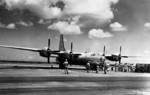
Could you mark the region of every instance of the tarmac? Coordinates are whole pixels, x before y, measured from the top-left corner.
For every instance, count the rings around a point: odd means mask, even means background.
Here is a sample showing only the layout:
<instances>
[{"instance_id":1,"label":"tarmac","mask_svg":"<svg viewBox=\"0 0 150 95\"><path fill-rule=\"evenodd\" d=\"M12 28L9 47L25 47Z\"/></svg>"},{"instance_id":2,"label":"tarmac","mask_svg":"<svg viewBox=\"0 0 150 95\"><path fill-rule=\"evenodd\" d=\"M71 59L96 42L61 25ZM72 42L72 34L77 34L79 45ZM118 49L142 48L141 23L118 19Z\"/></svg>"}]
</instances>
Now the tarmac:
<instances>
[{"instance_id":1,"label":"tarmac","mask_svg":"<svg viewBox=\"0 0 150 95\"><path fill-rule=\"evenodd\" d=\"M99 71L99 73L95 73L97 72L93 70L88 71L90 72L88 74L85 68L86 67L80 66L69 66L69 74L65 74L63 69L59 69L58 66L59 65L53 64L33 64L15 63L11 64L13 63L6 63L8 64L4 63L5 64L1 63L0 64L0 77L32 77L30 76L35 77L39 77L37 76L42 77L59 77L63 76L68 77L150 77L150 73L143 73L127 72L122 72L116 71L118 72L112 71L109 69L107 73L108 74L104 74L104 72L103 71Z\"/></svg>"},{"instance_id":2,"label":"tarmac","mask_svg":"<svg viewBox=\"0 0 150 95\"><path fill-rule=\"evenodd\" d=\"M65 74L63 69L58 69L58 65L54 64L35 64L13 63L0 63L0 95L50 95L48 94L55 95L61 95L59 94L66 95L66 94L73 95L80 95L78 94L87 95L117 95L149 95L150 93L150 73L144 73L124 72L117 72L111 71L109 70L105 75L103 71L99 71L99 73L96 73L96 71L90 70L89 74L86 72L85 67L79 66L73 66L69 67L69 74Z\"/></svg>"}]
</instances>

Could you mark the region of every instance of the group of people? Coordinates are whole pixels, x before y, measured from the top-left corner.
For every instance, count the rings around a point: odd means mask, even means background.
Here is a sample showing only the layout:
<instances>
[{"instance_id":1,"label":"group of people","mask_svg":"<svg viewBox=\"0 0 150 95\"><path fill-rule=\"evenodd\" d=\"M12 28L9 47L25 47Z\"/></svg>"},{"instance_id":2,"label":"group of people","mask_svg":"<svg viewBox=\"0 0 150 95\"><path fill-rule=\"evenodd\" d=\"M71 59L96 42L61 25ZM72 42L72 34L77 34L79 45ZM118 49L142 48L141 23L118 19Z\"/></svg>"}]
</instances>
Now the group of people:
<instances>
[{"instance_id":1,"label":"group of people","mask_svg":"<svg viewBox=\"0 0 150 95\"><path fill-rule=\"evenodd\" d=\"M108 67L106 63L106 62L101 63L101 65L98 61L94 64L95 68L94 68L96 71L97 74L100 70L103 70L105 75L107 72ZM63 63L65 71L64 70L65 74L69 74L68 68L69 64L67 59L65 59L64 63ZM91 70L91 66L90 63L91 65L90 61L88 61L86 67L87 73L89 73L90 68Z\"/></svg>"},{"instance_id":2,"label":"group of people","mask_svg":"<svg viewBox=\"0 0 150 95\"><path fill-rule=\"evenodd\" d=\"M133 72L134 70L132 69L134 69L132 65L125 63L126 64L121 64L115 67L119 70L117 71L124 72Z\"/></svg>"},{"instance_id":3,"label":"group of people","mask_svg":"<svg viewBox=\"0 0 150 95\"><path fill-rule=\"evenodd\" d=\"M108 73L107 72L108 67L106 63L106 62L101 63L97 62L94 62L96 63L92 65L96 67L94 68L96 71L97 74L101 69L103 71L104 69L104 74ZM87 71L88 74L90 69L91 68L90 63L90 62L89 60L86 67Z\"/></svg>"}]
</instances>

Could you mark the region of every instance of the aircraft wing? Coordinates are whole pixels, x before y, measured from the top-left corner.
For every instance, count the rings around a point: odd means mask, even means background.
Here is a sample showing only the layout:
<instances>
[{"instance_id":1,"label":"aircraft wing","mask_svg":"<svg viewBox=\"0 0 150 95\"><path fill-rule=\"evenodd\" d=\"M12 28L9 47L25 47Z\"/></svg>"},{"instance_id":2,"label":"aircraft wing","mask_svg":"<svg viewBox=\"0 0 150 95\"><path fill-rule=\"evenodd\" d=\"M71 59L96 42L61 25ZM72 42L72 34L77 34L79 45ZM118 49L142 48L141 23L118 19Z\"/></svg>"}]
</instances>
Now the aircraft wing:
<instances>
[{"instance_id":1,"label":"aircraft wing","mask_svg":"<svg viewBox=\"0 0 150 95\"><path fill-rule=\"evenodd\" d=\"M62 51L53 51L52 55L53 54L58 55L63 55L70 54L70 52ZM81 55L81 53L74 53L71 55L77 56Z\"/></svg>"},{"instance_id":2,"label":"aircraft wing","mask_svg":"<svg viewBox=\"0 0 150 95\"><path fill-rule=\"evenodd\" d=\"M78 56L83 55L80 53L73 53L73 55Z\"/></svg>"},{"instance_id":3,"label":"aircraft wing","mask_svg":"<svg viewBox=\"0 0 150 95\"><path fill-rule=\"evenodd\" d=\"M59 56L52 53L53 54L49 57L57 58Z\"/></svg>"},{"instance_id":4,"label":"aircraft wing","mask_svg":"<svg viewBox=\"0 0 150 95\"><path fill-rule=\"evenodd\" d=\"M139 57L141 56L131 56L125 55L121 55L121 57L126 58ZM111 54L113 55L107 57L117 56L119 55Z\"/></svg>"},{"instance_id":5,"label":"aircraft wing","mask_svg":"<svg viewBox=\"0 0 150 95\"><path fill-rule=\"evenodd\" d=\"M142 57L140 56L121 56L124 58L136 57Z\"/></svg>"},{"instance_id":6,"label":"aircraft wing","mask_svg":"<svg viewBox=\"0 0 150 95\"><path fill-rule=\"evenodd\" d=\"M4 45L0 45L0 47L4 48L8 48L21 50L31 51L35 52L39 52L41 50L39 49L33 48L23 47L11 46Z\"/></svg>"}]
</instances>

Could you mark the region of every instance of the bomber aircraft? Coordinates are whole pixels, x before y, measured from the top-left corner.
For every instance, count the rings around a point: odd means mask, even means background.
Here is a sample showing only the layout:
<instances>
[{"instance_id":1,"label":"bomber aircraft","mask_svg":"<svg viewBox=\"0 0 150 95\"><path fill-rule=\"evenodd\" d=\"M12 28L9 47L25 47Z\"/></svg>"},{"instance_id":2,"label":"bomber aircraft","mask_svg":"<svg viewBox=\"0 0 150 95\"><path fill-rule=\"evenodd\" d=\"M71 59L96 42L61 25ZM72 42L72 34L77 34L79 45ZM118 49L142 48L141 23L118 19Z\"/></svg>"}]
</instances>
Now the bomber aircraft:
<instances>
[{"instance_id":1,"label":"bomber aircraft","mask_svg":"<svg viewBox=\"0 0 150 95\"><path fill-rule=\"evenodd\" d=\"M58 57L56 59L57 63L58 63L60 68L63 68L63 61L64 63L65 59L68 59L69 64L72 65L81 65L86 66L89 61L90 63L91 68L95 69L95 66L97 62L102 66L104 66L105 59L106 60L113 61L121 63L121 59L123 58L127 58L131 56L123 56L121 55L121 51L122 47L120 45L120 53L117 55L114 54L108 55L105 54L105 47L104 45L103 53L99 53L85 52L73 52L73 43L71 43L71 48L69 53L68 49L67 51L64 46L63 35L60 35L59 51L60 52L54 52L52 53L58 55Z\"/></svg>"},{"instance_id":2,"label":"bomber aircraft","mask_svg":"<svg viewBox=\"0 0 150 95\"><path fill-rule=\"evenodd\" d=\"M47 58L47 62L50 63L50 57L56 57L56 60L59 65L59 69L64 68L63 62L64 64L65 59L68 59L69 64L72 65L82 65L86 66L88 61L89 62L90 62L91 69L94 65L95 67L96 62L100 63L100 65L104 65L102 64L106 61L105 60L115 61L121 63L121 58L127 58L130 56L122 56L121 53L121 45L120 48L120 54L118 55L113 55L115 54L109 55L105 55L105 45L104 47L103 54L99 53L94 53L82 52L84 53L78 52L80 53L76 52L73 52L73 43L71 43L71 50L69 51L65 49L64 44L63 34L60 35L59 49L57 50L51 50L50 47L50 39L48 39L48 47L43 49L32 48L24 47L12 46L4 45L0 45L0 47L7 48L22 50L30 51L34 52L38 52L40 55L41 56ZM52 55L57 55L55 56Z\"/></svg>"}]
</instances>

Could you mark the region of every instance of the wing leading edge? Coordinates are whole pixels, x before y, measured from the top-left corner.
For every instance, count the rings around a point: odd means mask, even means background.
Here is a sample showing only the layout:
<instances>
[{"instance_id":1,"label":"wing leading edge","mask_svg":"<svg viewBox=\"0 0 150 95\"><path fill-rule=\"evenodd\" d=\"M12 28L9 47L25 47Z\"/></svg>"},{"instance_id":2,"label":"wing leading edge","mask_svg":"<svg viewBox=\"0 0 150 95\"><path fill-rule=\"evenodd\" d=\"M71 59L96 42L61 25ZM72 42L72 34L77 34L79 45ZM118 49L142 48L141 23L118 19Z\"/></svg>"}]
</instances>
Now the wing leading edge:
<instances>
[{"instance_id":1,"label":"wing leading edge","mask_svg":"<svg viewBox=\"0 0 150 95\"><path fill-rule=\"evenodd\" d=\"M21 50L31 51L35 52L39 52L40 50L41 49L34 48L22 47L12 46L4 45L0 45L0 47L4 48L8 48Z\"/></svg>"}]
</instances>

